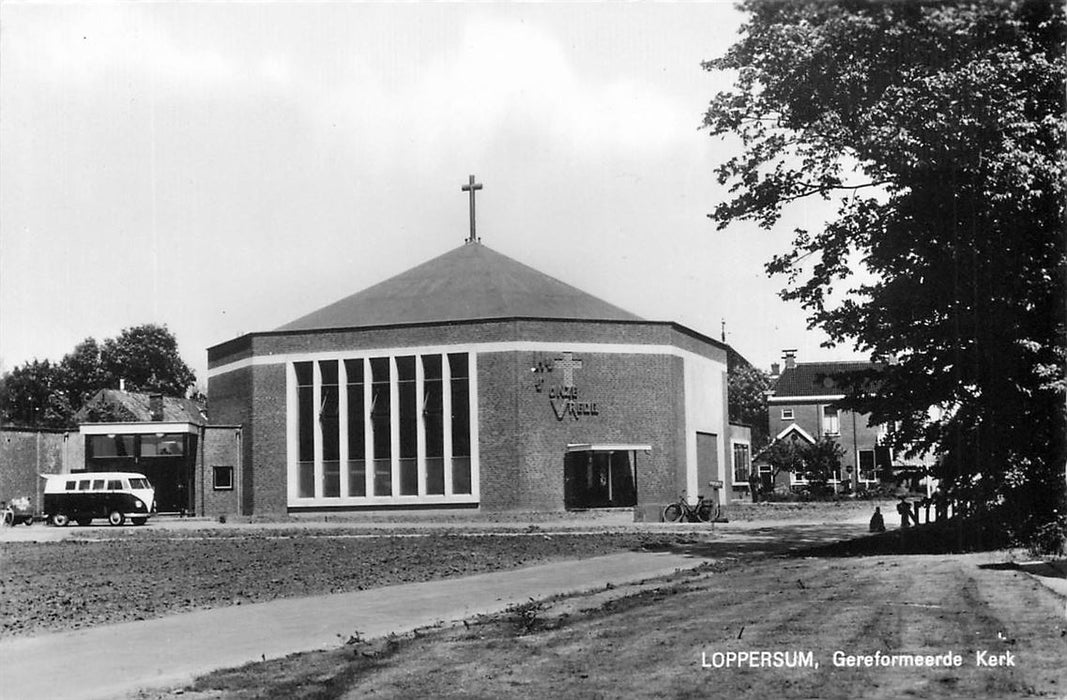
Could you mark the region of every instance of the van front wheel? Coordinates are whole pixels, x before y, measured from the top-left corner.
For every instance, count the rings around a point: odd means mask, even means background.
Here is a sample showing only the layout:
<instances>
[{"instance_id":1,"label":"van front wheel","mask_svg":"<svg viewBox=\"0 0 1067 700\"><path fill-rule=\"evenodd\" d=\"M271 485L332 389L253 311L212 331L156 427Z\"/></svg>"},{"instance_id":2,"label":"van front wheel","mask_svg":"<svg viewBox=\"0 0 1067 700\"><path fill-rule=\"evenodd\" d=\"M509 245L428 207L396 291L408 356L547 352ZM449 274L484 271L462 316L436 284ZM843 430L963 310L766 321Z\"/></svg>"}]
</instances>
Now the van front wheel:
<instances>
[{"instance_id":1,"label":"van front wheel","mask_svg":"<svg viewBox=\"0 0 1067 700\"><path fill-rule=\"evenodd\" d=\"M52 516L52 522L54 526L61 527L66 527L70 521L69 517L65 514L61 513L57 513Z\"/></svg>"},{"instance_id":2,"label":"van front wheel","mask_svg":"<svg viewBox=\"0 0 1067 700\"><path fill-rule=\"evenodd\" d=\"M125 516L121 512L117 511L111 511L108 516L108 521L110 525L115 526L120 526L124 524L125 520Z\"/></svg>"}]
</instances>

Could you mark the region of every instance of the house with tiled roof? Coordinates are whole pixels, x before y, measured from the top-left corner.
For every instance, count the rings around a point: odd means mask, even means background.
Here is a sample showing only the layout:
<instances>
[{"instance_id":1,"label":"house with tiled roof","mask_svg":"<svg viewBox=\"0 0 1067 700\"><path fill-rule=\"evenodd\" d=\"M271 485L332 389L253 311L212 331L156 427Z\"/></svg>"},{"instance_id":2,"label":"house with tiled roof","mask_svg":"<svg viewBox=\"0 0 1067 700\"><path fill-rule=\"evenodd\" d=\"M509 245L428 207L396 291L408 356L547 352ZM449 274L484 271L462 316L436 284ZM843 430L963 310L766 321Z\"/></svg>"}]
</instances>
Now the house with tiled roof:
<instances>
[{"instance_id":1,"label":"house with tiled roof","mask_svg":"<svg viewBox=\"0 0 1067 700\"><path fill-rule=\"evenodd\" d=\"M857 361L819 362L801 363L796 361L796 350L785 350L783 354L784 366L772 365L773 388L768 395L768 429L772 440L800 440L811 444L824 437L835 439L844 451L840 469L829 482L836 487L854 491L878 483L880 472L891 466L892 457L889 448L884 446L885 426L869 426L869 414L855 412L839 406L846 395L840 378L845 374L879 369L876 363ZM758 467L763 488L806 485L806 481L794 474L774 475L769 465L761 463Z\"/></svg>"}]
</instances>

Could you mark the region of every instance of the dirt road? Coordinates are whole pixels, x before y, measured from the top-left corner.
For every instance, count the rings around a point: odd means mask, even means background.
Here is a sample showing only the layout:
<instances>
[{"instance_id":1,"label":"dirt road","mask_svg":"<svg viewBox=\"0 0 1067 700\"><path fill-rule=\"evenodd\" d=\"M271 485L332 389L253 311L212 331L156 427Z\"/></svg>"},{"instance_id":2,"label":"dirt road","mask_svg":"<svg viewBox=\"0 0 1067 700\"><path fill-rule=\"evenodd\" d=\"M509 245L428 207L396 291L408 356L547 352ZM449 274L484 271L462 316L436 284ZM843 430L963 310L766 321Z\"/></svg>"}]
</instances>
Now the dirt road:
<instances>
[{"instance_id":1,"label":"dirt road","mask_svg":"<svg viewBox=\"0 0 1067 700\"><path fill-rule=\"evenodd\" d=\"M598 605L593 611L560 615L551 608L531 608L486 624L475 624L380 648L368 655L358 647L301 656L208 677L182 697L412 697L555 697L928 698L1063 697L1067 692L1067 621L1063 600L1019 572L996 567L1003 555L972 555L746 559L713 566L708 575ZM959 666L881 666L882 657L946 656L959 656ZM755 652L756 664L737 665L728 652ZM870 656L876 667L850 667L842 663ZM997 659L1005 665L982 666ZM798 659L803 667L788 667Z\"/></svg>"}]
</instances>

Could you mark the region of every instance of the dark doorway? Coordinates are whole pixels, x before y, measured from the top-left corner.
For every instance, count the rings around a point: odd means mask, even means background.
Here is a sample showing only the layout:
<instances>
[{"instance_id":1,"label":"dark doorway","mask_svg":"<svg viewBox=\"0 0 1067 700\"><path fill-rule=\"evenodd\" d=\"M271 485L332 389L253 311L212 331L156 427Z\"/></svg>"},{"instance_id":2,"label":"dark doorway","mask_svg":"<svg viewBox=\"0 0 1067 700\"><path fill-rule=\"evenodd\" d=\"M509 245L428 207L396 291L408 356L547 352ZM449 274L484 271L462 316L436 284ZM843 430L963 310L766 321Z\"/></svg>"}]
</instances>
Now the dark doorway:
<instances>
[{"instance_id":1,"label":"dark doorway","mask_svg":"<svg viewBox=\"0 0 1067 700\"><path fill-rule=\"evenodd\" d=\"M91 472L118 471L139 473L147 477L155 489L156 508L159 513L193 513L195 498L193 476L198 445L196 434L173 433L86 435L86 469Z\"/></svg>"},{"instance_id":2,"label":"dark doorway","mask_svg":"<svg viewBox=\"0 0 1067 700\"><path fill-rule=\"evenodd\" d=\"M637 504L636 471L636 452L632 450L588 450L567 452L564 467L564 499L566 509L617 507L631 507Z\"/></svg>"}]
</instances>

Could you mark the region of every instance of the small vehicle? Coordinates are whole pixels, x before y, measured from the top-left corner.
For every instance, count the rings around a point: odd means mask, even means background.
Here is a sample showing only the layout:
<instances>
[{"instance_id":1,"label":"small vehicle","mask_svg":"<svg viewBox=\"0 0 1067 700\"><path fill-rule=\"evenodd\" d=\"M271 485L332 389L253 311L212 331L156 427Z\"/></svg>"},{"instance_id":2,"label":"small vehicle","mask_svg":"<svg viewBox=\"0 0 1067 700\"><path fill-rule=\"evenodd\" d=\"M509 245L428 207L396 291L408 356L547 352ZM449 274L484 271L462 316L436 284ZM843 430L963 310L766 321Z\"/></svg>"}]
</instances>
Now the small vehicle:
<instances>
[{"instance_id":1,"label":"small vehicle","mask_svg":"<svg viewBox=\"0 0 1067 700\"><path fill-rule=\"evenodd\" d=\"M89 525L94 518L106 518L111 526L120 526L129 518L134 525L143 525L155 511L155 491L148 479L141 474L128 472L86 472L76 474L46 475L43 508L44 518L55 526L64 527L72 520L83 526Z\"/></svg>"},{"instance_id":2,"label":"small vehicle","mask_svg":"<svg viewBox=\"0 0 1067 700\"><path fill-rule=\"evenodd\" d=\"M29 526L33 524L34 515L32 506L29 498L25 497L13 498L10 503L0 503L2 507L2 512L3 524L13 526L21 523Z\"/></svg>"},{"instance_id":3,"label":"small vehicle","mask_svg":"<svg viewBox=\"0 0 1067 700\"><path fill-rule=\"evenodd\" d=\"M683 494L678 501L667 505L662 512L664 522L679 522L679 521L708 523L719 518L720 512L718 505L704 499L704 495L698 495L696 505L690 506Z\"/></svg>"}]
</instances>

